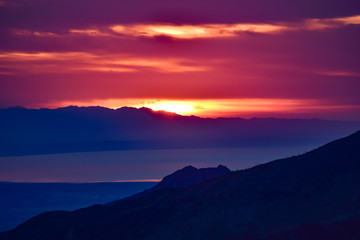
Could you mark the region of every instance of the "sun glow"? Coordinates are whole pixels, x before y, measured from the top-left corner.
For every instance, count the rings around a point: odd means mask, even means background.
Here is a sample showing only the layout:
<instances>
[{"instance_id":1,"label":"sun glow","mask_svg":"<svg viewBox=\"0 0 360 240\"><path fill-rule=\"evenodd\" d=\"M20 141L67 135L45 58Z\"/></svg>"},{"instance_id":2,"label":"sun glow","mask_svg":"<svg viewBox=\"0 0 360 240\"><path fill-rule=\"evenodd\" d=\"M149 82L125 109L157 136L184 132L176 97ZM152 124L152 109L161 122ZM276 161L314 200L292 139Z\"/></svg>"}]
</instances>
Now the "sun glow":
<instances>
[{"instance_id":1,"label":"sun glow","mask_svg":"<svg viewBox=\"0 0 360 240\"><path fill-rule=\"evenodd\" d=\"M137 99L133 98L115 99L95 99L88 101L71 101L53 102L36 107L45 108L51 108L66 107L72 105L79 106L100 106L115 109L127 106L127 107L140 108L144 107L149 108L155 111L165 111L187 116L194 115L200 117L208 117L212 118L223 117L241 117L245 118L258 117L294 117L294 114L311 114L315 111L323 110L327 110L343 112L349 109L359 109L359 105L334 105L316 100L306 99L186 99L182 100L162 99ZM34 106L28 106L26 107L34 108Z\"/></svg>"},{"instance_id":2,"label":"sun glow","mask_svg":"<svg viewBox=\"0 0 360 240\"><path fill-rule=\"evenodd\" d=\"M191 114L196 112L196 104L195 104L191 102L183 101L174 101L169 100L165 101L160 101L148 104L145 104L140 107L146 107L156 111L162 111L171 112L183 115L186 115Z\"/></svg>"}]
</instances>

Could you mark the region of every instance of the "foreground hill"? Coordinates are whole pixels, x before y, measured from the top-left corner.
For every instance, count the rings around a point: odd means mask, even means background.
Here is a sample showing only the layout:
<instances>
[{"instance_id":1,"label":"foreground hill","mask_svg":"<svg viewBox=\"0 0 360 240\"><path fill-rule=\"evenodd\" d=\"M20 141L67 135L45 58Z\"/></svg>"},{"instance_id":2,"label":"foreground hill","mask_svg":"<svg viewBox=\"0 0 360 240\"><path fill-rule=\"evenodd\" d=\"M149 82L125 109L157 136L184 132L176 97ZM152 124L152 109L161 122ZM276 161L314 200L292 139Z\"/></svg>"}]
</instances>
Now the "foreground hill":
<instances>
[{"instance_id":1,"label":"foreground hill","mask_svg":"<svg viewBox=\"0 0 360 240\"><path fill-rule=\"evenodd\" d=\"M56 109L32 109L18 108L0 109L0 156L6 156L97 151L144 149L212 148L298 146L318 146L329 141L351 133L360 128L360 122L332 121L309 119L280 119L268 118L260 119L224 118L210 119L191 116L183 116L172 113L158 112L145 108L138 109L125 107L116 110L99 107L67 107Z\"/></svg>"},{"instance_id":2,"label":"foreground hill","mask_svg":"<svg viewBox=\"0 0 360 240\"><path fill-rule=\"evenodd\" d=\"M163 189L176 188L183 188L204 182L207 180L222 176L230 172L231 172L226 166L220 165L216 167L200 168L196 168L190 165L178 170L171 174L166 176L157 184L151 188L141 192L128 197L127 199L138 198L147 194L151 192ZM117 203L123 199L108 203L107 205L113 205Z\"/></svg>"},{"instance_id":3,"label":"foreground hill","mask_svg":"<svg viewBox=\"0 0 360 240\"><path fill-rule=\"evenodd\" d=\"M169 239L179 240L188 239L243 239L247 240L276 239L338 239L359 240L358 232L360 221L360 131L348 137L337 140L305 154L275 161L246 170L233 172L186 188L166 188L135 197L122 200L110 205L98 205L72 212L61 211L45 213L29 220L12 231L1 234L0 239L25 239L42 240L53 239L80 240L101 239L105 240L126 239L162 240Z\"/></svg>"},{"instance_id":4,"label":"foreground hill","mask_svg":"<svg viewBox=\"0 0 360 240\"><path fill-rule=\"evenodd\" d=\"M192 166L188 166L173 173L163 178L162 181L152 188L151 190L156 190L168 188L177 188L186 187L191 185L200 183L213 178L218 177L230 172L228 168L222 165L218 165L217 167L201 168L196 168Z\"/></svg>"}]
</instances>

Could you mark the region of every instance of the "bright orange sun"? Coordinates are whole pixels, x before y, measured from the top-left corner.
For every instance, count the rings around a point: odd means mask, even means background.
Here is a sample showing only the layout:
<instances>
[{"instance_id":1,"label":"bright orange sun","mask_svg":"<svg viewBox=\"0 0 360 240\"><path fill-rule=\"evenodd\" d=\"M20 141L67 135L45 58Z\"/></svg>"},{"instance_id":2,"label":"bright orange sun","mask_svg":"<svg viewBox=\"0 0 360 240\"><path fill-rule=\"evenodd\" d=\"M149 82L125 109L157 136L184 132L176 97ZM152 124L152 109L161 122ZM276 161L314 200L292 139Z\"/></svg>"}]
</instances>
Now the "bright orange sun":
<instances>
[{"instance_id":1,"label":"bright orange sun","mask_svg":"<svg viewBox=\"0 0 360 240\"><path fill-rule=\"evenodd\" d=\"M90 101L78 102L62 102L52 105L46 105L41 107L55 108L58 107L65 107L70 105L83 106L101 106L116 109L126 106L137 108L146 107L156 111L161 111L171 112L182 115L193 115L201 117L235 117L268 116L265 114L274 112L283 113L299 111L304 111L304 109L322 109L326 107L313 101L308 101L292 99L187 99L183 100L157 99L132 99L95 99Z\"/></svg>"},{"instance_id":2,"label":"bright orange sun","mask_svg":"<svg viewBox=\"0 0 360 240\"><path fill-rule=\"evenodd\" d=\"M195 104L194 104L190 102L176 101L161 101L153 103L144 105L144 107L147 107L152 109L156 111L161 110L169 112L171 112L183 115L191 114L197 111Z\"/></svg>"}]
</instances>

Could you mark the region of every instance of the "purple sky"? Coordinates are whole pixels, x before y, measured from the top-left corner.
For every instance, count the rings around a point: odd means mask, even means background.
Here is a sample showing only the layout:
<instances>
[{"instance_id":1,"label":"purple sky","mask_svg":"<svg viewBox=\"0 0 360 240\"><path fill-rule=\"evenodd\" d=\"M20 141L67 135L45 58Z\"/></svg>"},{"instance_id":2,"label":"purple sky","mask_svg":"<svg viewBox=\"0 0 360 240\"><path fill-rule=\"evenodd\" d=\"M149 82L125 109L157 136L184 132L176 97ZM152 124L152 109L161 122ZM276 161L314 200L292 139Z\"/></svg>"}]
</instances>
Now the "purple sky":
<instances>
[{"instance_id":1,"label":"purple sky","mask_svg":"<svg viewBox=\"0 0 360 240\"><path fill-rule=\"evenodd\" d=\"M51 1L37 0L0 0L0 107L22 106L35 108L42 107L57 107L70 104L79 105L100 105L116 108L126 105L137 106L164 103L179 109L179 105L169 104L170 99L190 104L190 110L178 112L207 116L235 116L316 117L332 119L360 120L360 1L328 1L322 0L304 1L266 0L254 1L223 0L179 1L160 0L154 1L137 0L133 1L105 0L100 1L56 0Z\"/></svg>"}]
</instances>

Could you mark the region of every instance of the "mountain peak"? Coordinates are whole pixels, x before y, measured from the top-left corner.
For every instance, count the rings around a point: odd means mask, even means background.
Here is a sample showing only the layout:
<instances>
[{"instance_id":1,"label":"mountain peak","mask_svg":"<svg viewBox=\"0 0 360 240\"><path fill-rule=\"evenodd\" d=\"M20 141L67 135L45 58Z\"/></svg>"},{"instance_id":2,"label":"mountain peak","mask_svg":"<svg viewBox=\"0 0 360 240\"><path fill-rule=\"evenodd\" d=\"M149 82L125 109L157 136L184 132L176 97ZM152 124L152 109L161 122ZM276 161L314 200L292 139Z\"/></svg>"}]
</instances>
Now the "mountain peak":
<instances>
[{"instance_id":1,"label":"mountain peak","mask_svg":"<svg viewBox=\"0 0 360 240\"><path fill-rule=\"evenodd\" d=\"M298 156L274 161L248 169L229 173L219 177L214 181L206 181L185 189L177 189L193 184L197 181L204 181L204 175L212 171L229 170L222 165L212 168L197 168L189 165L164 178L155 188L173 188L160 191L148 191L134 197L121 200L103 206L97 205L71 212L50 212L36 216L13 230L0 234L0 239L36 239L40 240L55 239L76 239L80 240L101 239L111 240L116 239L157 239L161 240L172 239L205 239L214 240L223 239L264 240L277 239L281 240L296 239L337 239L358 240L360 225L360 177L358 169L360 169L360 131L350 136L336 140L317 149Z\"/></svg>"},{"instance_id":2,"label":"mountain peak","mask_svg":"<svg viewBox=\"0 0 360 240\"><path fill-rule=\"evenodd\" d=\"M212 178L219 177L231 171L225 166L219 164L217 167L201 168L197 168L193 166L189 165L169 175L164 177L162 181L151 190L156 190L166 188L181 188L200 183Z\"/></svg>"}]
</instances>

